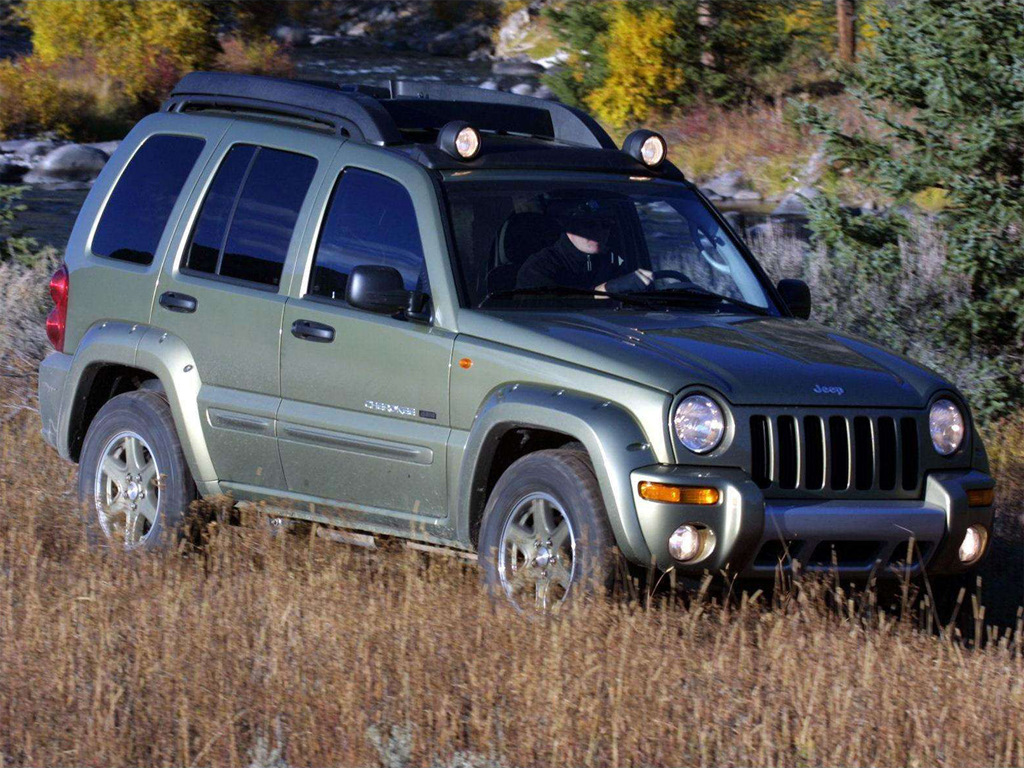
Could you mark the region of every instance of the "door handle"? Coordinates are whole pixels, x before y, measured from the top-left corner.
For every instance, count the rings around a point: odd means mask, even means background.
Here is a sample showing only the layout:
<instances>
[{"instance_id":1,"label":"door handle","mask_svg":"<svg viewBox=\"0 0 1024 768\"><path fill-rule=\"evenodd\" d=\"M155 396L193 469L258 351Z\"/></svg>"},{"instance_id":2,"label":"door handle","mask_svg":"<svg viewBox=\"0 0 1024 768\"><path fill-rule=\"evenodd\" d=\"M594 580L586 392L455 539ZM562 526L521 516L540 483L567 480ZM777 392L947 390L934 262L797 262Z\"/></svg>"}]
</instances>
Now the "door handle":
<instances>
[{"instance_id":1,"label":"door handle","mask_svg":"<svg viewBox=\"0 0 1024 768\"><path fill-rule=\"evenodd\" d=\"M174 312L189 313L195 312L197 308L197 299L188 295L169 291L162 294L159 299L160 305L169 310Z\"/></svg>"},{"instance_id":2,"label":"door handle","mask_svg":"<svg viewBox=\"0 0 1024 768\"><path fill-rule=\"evenodd\" d=\"M291 332L294 337L301 339L321 343L331 343L335 337L335 329L327 325L307 320L299 319L294 322L291 327Z\"/></svg>"}]
</instances>

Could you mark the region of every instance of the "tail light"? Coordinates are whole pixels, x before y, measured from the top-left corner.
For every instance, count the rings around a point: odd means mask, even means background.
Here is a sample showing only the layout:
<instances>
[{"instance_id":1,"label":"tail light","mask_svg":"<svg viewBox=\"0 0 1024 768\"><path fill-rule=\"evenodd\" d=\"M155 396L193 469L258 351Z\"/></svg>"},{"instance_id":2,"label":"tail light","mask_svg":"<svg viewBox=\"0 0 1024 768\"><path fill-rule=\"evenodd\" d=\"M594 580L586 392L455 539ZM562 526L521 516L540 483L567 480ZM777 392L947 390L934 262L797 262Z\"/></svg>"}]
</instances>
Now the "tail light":
<instances>
[{"instance_id":1,"label":"tail light","mask_svg":"<svg viewBox=\"0 0 1024 768\"><path fill-rule=\"evenodd\" d=\"M57 351L63 352L64 347L69 295L69 275L66 265L62 265L51 277L49 286L50 294L55 305L46 318L46 330L49 341Z\"/></svg>"}]
</instances>

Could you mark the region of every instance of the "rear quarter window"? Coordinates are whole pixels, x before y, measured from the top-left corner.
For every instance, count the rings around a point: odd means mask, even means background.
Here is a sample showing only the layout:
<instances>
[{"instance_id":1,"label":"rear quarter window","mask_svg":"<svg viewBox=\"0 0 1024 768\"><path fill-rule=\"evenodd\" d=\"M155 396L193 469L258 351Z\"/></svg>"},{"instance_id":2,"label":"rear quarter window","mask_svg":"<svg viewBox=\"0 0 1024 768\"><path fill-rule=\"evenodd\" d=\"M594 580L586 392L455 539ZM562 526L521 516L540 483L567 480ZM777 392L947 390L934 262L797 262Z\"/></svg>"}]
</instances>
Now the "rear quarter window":
<instances>
[{"instance_id":1,"label":"rear quarter window","mask_svg":"<svg viewBox=\"0 0 1024 768\"><path fill-rule=\"evenodd\" d=\"M151 264L173 208L205 144L202 138L171 135L154 135L147 139L132 157L113 189L99 221L91 249L95 255L143 265Z\"/></svg>"}]
</instances>

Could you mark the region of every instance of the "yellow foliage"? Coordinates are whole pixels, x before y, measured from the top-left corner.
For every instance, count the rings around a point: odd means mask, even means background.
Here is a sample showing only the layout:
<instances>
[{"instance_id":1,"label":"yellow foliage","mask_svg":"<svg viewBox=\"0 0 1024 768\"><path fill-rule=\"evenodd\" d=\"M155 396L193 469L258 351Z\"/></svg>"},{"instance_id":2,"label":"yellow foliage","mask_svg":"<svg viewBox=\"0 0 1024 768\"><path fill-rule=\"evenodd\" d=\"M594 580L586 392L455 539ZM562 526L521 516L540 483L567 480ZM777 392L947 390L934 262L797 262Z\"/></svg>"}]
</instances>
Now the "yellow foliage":
<instances>
[{"instance_id":1,"label":"yellow foliage","mask_svg":"<svg viewBox=\"0 0 1024 768\"><path fill-rule=\"evenodd\" d=\"M51 130L65 136L70 136L87 119L96 103L92 95L68 84L60 71L33 58L14 61L0 61L0 137Z\"/></svg>"},{"instance_id":2,"label":"yellow foliage","mask_svg":"<svg viewBox=\"0 0 1024 768\"><path fill-rule=\"evenodd\" d=\"M682 71L676 66L665 47L674 32L673 20L666 12L655 6L636 12L624 3L612 6L610 25L605 37L609 75L600 88L596 89L586 98L586 102L600 118L615 126L646 120L653 107L666 106L672 102L666 95L679 91L684 79Z\"/></svg>"},{"instance_id":3,"label":"yellow foliage","mask_svg":"<svg viewBox=\"0 0 1024 768\"><path fill-rule=\"evenodd\" d=\"M101 2L68 2L64 0L27 0L21 13L32 32L33 51L45 65L68 59L84 59L92 62L97 72L116 82L128 97L134 99L156 99L184 72L204 66L210 62L214 45L212 11L204 3L173 0L105 0Z\"/></svg>"},{"instance_id":4,"label":"yellow foliage","mask_svg":"<svg viewBox=\"0 0 1024 768\"><path fill-rule=\"evenodd\" d=\"M236 37L229 37L221 42L223 52L216 58L216 68L223 71L239 73L280 77L289 77L293 71L293 64L285 48L270 38L259 40L246 40Z\"/></svg>"}]
</instances>

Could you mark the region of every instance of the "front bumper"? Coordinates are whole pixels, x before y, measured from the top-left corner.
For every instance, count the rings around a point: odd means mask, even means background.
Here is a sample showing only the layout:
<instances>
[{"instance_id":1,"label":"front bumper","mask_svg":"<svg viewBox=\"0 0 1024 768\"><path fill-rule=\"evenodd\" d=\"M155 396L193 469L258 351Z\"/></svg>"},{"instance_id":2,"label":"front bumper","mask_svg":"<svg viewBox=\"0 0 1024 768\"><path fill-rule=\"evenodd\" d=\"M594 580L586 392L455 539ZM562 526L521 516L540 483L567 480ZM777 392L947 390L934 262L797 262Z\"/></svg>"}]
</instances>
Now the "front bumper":
<instances>
[{"instance_id":1,"label":"front bumper","mask_svg":"<svg viewBox=\"0 0 1024 768\"><path fill-rule=\"evenodd\" d=\"M923 569L932 575L965 572L978 564L962 565L957 553L966 529L971 524L982 524L991 532L993 512L991 507L968 507L967 490L994 487L992 477L975 469L932 472L926 478L923 500L801 500L767 499L748 474L738 469L658 465L632 471L631 480L640 526L657 567L688 575L722 571L753 577L771 577L781 568L788 572L797 561L803 571L835 571L845 578L860 579L898 575ZM714 486L722 494L718 504L707 506L653 502L639 497L638 486L644 481L685 486ZM682 563L673 559L668 550L668 538L678 526L689 523L705 526L714 533L715 547L696 563ZM913 557L908 558L908 541L914 539Z\"/></svg>"}]
</instances>

